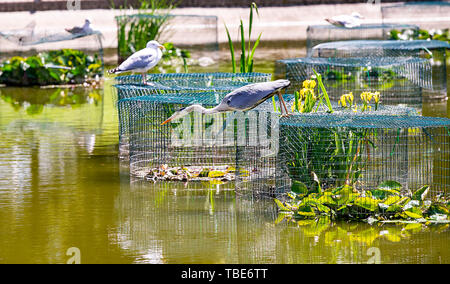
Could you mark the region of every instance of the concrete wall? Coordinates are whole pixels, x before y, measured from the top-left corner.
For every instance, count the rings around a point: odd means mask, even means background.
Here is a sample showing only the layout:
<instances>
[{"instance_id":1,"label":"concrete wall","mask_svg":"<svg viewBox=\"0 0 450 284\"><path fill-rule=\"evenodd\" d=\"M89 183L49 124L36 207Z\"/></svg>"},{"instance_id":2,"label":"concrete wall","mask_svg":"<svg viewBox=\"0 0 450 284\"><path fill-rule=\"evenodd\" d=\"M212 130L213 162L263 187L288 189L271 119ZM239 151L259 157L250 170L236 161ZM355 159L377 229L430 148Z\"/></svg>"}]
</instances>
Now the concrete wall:
<instances>
[{"instance_id":1,"label":"concrete wall","mask_svg":"<svg viewBox=\"0 0 450 284\"><path fill-rule=\"evenodd\" d=\"M314 5L329 4L333 5L338 4L358 4L370 1L371 0L180 0L178 6L181 7L248 7L251 2L256 2L261 7L291 6L296 5ZM67 9L67 0L0 0L0 12L27 11L63 10ZM94 9L110 9L112 5L110 4L113 2L115 7L119 7L125 3L137 7L139 4L139 0L79 0L81 5L81 9L85 10ZM393 2L408 2L421 1L419 0L410 0L406 1L398 0L380 0L384 3Z\"/></svg>"}]
</instances>

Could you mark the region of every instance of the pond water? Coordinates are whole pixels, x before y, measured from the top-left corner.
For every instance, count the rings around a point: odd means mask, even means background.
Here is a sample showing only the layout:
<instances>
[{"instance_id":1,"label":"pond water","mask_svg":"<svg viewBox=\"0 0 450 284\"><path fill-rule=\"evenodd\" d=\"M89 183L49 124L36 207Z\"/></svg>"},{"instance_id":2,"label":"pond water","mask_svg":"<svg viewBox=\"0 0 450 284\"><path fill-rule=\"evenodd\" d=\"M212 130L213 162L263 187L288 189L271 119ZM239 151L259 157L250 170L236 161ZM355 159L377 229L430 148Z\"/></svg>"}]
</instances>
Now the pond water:
<instances>
[{"instance_id":1,"label":"pond water","mask_svg":"<svg viewBox=\"0 0 450 284\"><path fill-rule=\"evenodd\" d=\"M0 263L65 263L69 260L68 249L75 247L81 251L81 263L365 263L370 262L393 263L450 263L449 239L450 231L447 225L424 227L418 224L373 226L362 223L330 223L326 218L316 222L306 221L295 224L278 223L276 211L272 200L252 200L235 194L232 184L219 190L213 185L199 185L197 189L177 183L152 183L130 179L127 164L118 159L118 120L110 80L106 80L103 90L14 88L0 88ZM423 113L432 116L448 116L449 106L445 103L423 105ZM256 66L256 71L273 72L273 63L267 62Z\"/></svg>"}]
</instances>

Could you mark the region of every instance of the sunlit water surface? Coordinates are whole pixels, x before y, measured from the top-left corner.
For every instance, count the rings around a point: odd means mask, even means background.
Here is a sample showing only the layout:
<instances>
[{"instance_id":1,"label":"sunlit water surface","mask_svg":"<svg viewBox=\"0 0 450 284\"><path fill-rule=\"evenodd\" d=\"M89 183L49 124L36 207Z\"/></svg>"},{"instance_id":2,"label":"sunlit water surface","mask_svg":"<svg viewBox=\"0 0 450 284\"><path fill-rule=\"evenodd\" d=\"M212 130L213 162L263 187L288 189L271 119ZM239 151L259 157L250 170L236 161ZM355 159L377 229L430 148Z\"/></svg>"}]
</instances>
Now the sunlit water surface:
<instances>
[{"instance_id":1,"label":"sunlit water surface","mask_svg":"<svg viewBox=\"0 0 450 284\"><path fill-rule=\"evenodd\" d=\"M371 262L392 263L450 263L449 239L450 233L448 226L423 227L416 224L404 226L370 226L364 223L330 223L326 220L301 222L297 224L276 223L277 215L273 202L269 200L255 201L235 194L232 184L219 189L212 185L189 186L187 190L183 184L153 183L130 179L127 164L118 160L118 122L114 96L111 91L111 81L107 81L101 91L7 88L0 89L0 263L65 263L72 257L66 254L69 248L76 247L81 251L81 263L364 263ZM436 116L448 116L448 107L446 102L424 105L423 114ZM269 64L264 71L272 72L273 65Z\"/></svg>"}]
</instances>

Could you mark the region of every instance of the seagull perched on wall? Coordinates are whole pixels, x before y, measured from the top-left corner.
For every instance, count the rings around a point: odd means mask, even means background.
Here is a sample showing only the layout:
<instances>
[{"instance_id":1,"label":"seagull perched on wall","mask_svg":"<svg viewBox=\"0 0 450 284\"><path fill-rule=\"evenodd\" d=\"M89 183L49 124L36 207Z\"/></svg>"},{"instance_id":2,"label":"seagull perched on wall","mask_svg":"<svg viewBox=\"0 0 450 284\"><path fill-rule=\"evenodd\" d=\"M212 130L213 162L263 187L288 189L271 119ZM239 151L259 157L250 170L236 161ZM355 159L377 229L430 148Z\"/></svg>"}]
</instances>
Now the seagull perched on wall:
<instances>
[{"instance_id":1,"label":"seagull perched on wall","mask_svg":"<svg viewBox=\"0 0 450 284\"><path fill-rule=\"evenodd\" d=\"M141 73L143 78L143 84L147 86L146 78L147 72L152 68L158 64L162 57L162 51L165 50L165 47L154 40L147 42L146 48L140 50L133 54L117 67L108 71L109 74L119 74L124 72L128 72Z\"/></svg>"},{"instance_id":2,"label":"seagull perched on wall","mask_svg":"<svg viewBox=\"0 0 450 284\"><path fill-rule=\"evenodd\" d=\"M177 111L169 118L160 125L163 125L175 119L183 117L191 112L198 112L204 114L210 114L221 113L231 111L247 111L256 107L276 94L278 95L282 116L290 116L289 112L285 102L282 96L281 91L290 85L290 81L282 79L274 81L250 84L239 88L226 95L222 100L220 104L213 108L207 109L198 104L192 105Z\"/></svg>"},{"instance_id":3,"label":"seagull perched on wall","mask_svg":"<svg viewBox=\"0 0 450 284\"><path fill-rule=\"evenodd\" d=\"M358 13L354 12L350 15L342 15L334 16L331 18L326 18L325 20L335 26L349 28L357 27L361 25L361 21L364 17Z\"/></svg>"},{"instance_id":4,"label":"seagull perched on wall","mask_svg":"<svg viewBox=\"0 0 450 284\"><path fill-rule=\"evenodd\" d=\"M70 33L76 35L85 34L89 34L93 33L93 30L90 25L91 25L91 23L89 19L86 19L84 25L80 27L78 26L76 26L72 28L66 28L65 30Z\"/></svg>"}]
</instances>

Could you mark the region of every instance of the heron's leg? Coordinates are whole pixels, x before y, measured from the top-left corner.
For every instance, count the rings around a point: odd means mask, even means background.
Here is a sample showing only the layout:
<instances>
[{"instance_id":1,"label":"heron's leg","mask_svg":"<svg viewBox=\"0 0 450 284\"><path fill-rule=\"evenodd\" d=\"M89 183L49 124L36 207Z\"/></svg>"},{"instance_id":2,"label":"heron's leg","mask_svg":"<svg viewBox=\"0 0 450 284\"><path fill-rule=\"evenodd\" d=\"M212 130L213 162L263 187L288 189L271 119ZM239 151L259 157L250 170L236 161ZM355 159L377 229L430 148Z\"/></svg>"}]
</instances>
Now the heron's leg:
<instances>
[{"instance_id":1,"label":"heron's leg","mask_svg":"<svg viewBox=\"0 0 450 284\"><path fill-rule=\"evenodd\" d=\"M279 98L284 107L286 114L285 112L285 116L288 116L292 115L290 114L285 102L282 96L281 91L278 92Z\"/></svg>"},{"instance_id":2,"label":"heron's leg","mask_svg":"<svg viewBox=\"0 0 450 284\"><path fill-rule=\"evenodd\" d=\"M147 85L146 78L147 78L147 74L146 73L142 73L143 83L145 85Z\"/></svg>"},{"instance_id":3,"label":"heron's leg","mask_svg":"<svg viewBox=\"0 0 450 284\"><path fill-rule=\"evenodd\" d=\"M283 117L285 116L284 111L285 113L284 105L283 107L281 93L278 92L278 98L280 106L280 108L281 116Z\"/></svg>"}]
</instances>

